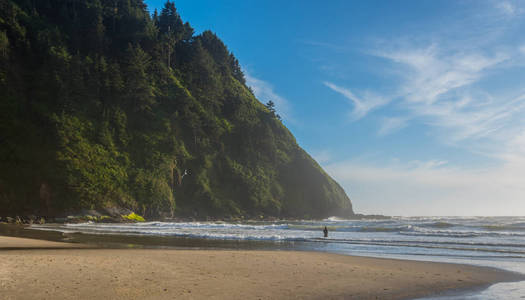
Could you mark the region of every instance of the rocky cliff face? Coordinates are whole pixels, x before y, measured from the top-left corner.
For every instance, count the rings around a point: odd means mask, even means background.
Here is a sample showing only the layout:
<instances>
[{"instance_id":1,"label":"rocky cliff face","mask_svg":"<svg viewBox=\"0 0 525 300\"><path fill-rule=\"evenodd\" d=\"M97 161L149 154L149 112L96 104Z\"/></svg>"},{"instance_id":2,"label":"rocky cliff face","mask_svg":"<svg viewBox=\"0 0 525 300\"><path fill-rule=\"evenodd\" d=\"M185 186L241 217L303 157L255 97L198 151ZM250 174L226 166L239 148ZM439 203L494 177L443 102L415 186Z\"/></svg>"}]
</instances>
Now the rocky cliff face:
<instances>
[{"instance_id":1,"label":"rocky cliff face","mask_svg":"<svg viewBox=\"0 0 525 300\"><path fill-rule=\"evenodd\" d=\"M142 0L86 1L56 0L0 0L0 164L0 214L26 213L54 214L73 209L96 209L115 206L128 208L147 216L191 216L195 217L260 216L320 218L333 215L346 217L353 215L351 202L341 187L301 148L273 110L259 102L246 84L237 60L216 35L208 30L196 36L190 25L182 21L173 4L168 1L161 13L150 16Z\"/></svg>"}]
</instances>

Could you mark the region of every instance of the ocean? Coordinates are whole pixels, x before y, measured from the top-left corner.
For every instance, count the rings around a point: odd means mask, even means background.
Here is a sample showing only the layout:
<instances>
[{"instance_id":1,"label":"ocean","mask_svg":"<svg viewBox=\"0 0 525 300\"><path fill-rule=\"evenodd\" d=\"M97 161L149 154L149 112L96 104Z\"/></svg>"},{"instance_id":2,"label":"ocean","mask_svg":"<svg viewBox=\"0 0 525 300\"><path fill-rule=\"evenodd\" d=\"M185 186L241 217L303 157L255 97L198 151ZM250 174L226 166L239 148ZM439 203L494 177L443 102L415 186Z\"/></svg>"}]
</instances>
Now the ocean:
<instances>
[{"instance_id":1,"label":"ocean","mask_svg":"<svg viewBox=\"0 0 525 300\"><path fill-rule=\"evenodd\" d=\"M32 229L60 232L65 235L77 236L79 234L90 236L121 237L131 237L133 242L144 236L147 246L177 246L191 245L199 247L207 243L217 248L230 248L241 247L283 250L299 250L318 251L353 255L468 264L493 267L525 274L525 217L394 217L390 219L374 220L346 220L333 217L324 220L316 221L307 220L285 221L251 221L234 223L222 222L151 222L127 224L104 224L96 223L31 225ZM525 281L521 282L499 283L486 289L449 294L427 299L525 299ZM328 237L324 239L322 230L326 226L329 232Z\"/></svg>"}]
</instances>

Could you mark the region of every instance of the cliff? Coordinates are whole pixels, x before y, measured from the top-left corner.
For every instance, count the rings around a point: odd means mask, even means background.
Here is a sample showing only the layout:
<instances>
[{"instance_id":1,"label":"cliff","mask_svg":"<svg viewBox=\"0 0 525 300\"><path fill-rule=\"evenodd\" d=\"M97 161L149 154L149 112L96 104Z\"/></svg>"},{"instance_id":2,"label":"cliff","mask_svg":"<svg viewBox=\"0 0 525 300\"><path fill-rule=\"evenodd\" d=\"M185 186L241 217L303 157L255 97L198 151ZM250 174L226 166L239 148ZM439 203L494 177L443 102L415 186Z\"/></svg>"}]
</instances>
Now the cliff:
<instances>
[{"instance_id":1,"label":"cliff","mask_svg":"<svg viewBox=\"0 0 525 300\"><path fill-rule=\"evenodd\" d=\"M341 187L300 147L272 108L258 101L246 83L238 61L217 36L208 30L196 36L189 23L182 21L173 3L168 2L162 11L151 16L142 0L101 1L97 0L0 0L0 215L19 214L56 215L68 210L125 207L150 217L179 215L196 217L261 216L317 218L335 215L345 217L353 215L351 202Z\"/></svg>"}]
</instances>

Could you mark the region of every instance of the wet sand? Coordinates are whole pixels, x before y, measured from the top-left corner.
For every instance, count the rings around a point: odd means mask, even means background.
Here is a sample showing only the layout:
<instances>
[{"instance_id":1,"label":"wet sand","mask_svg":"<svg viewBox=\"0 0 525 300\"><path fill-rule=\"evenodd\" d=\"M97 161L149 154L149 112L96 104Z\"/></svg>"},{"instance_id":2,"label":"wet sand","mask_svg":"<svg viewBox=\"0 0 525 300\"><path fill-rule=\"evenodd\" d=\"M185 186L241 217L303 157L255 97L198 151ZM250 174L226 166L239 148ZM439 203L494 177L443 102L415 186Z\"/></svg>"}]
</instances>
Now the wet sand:
<instances>
[{"instance_id":1,"label":"wet sand","mask_svg":"<svg viewBox=\"0 0 525 300\"><path fill-rule=\"evenodd\" d=\"M85 248L89 248L89 245L72 243L67 243L42 240L35 239L14 237L0 236L0 250L9 250L32 249L68 249Z\"/></svg>"},{"instance_id":2,"label":"wet sand","mask_svg":"<svg viewBox=\"0 0 525 300\"><path fill-rule=\"evenodd\" d=\"M453 289L470 288L515 279L515 274L493 269L462 265L359 257L313 252L241 250L183 250L161 249L80 249L85 245L6 237L0 236L0 299L315 299L407 299L435 294Z\"/></svg>"}]
</instances>

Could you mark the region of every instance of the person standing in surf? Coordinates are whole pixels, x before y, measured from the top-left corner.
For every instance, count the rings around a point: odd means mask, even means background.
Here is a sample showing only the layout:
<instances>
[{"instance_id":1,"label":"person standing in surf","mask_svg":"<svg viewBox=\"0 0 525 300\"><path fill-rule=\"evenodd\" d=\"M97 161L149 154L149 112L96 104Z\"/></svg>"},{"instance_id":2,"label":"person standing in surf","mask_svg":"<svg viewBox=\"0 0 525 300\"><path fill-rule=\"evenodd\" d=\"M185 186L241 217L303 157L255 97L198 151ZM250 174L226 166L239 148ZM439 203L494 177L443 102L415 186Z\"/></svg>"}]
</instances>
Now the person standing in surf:
<instances>
[{"instance_id":1,"label":"person standing in surf","mask_svg":"<svg viewBox=\"0 0 525 300\"><path fill-rule=\"evenodd\" d=\"M326 238L328 237L328 230L326 226L325 226L323 231L325 239Z\"/></svg>"}]
</instances>

